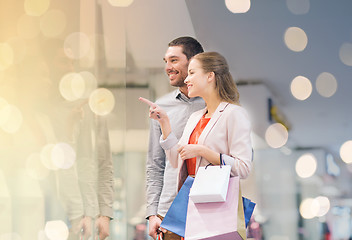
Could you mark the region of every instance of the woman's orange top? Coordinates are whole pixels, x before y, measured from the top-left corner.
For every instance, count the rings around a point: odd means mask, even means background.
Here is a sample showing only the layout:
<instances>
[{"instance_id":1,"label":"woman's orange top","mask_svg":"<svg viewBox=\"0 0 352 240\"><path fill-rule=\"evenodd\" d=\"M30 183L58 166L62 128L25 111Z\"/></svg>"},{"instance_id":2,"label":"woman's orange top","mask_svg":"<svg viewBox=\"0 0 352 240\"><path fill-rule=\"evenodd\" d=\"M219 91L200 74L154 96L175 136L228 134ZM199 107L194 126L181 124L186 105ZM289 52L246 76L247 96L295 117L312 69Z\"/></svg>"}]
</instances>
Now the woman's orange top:
<instances>
[{"instance_id":1,"label":"woman's orange top","mask_svg":"<svg viewBox=\"0 0 352 240\"><path fill-rule=\"evenodd\" d=\"M189 140L189 144L197 144L198 142L199 137L207 124L209 122L210 118L205 118L205 115L203 115L203 116L198 123L192 133ZM189 159L186 160L186 161L188 173L190 175L195 175L196 169L196 157Z\"/></svg>"}]
</instances>

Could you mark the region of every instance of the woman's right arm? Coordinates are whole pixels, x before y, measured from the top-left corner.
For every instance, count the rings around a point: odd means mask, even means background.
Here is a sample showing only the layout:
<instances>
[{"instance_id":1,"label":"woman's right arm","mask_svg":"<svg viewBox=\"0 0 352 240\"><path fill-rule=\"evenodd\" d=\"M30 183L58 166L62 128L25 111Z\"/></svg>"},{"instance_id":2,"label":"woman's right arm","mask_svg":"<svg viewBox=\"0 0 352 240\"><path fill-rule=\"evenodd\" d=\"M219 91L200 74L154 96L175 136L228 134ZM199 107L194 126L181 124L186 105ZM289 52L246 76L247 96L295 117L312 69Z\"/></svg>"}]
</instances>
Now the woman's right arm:
<instances>
[{"instance_id":1,"label":"woman's right arm","mask_svg":"<svg viewBox=\"0 0 352 240\"><path fill-rule=\"evenodd\" d=\"M178 140L176 136L172 133L170 121L166 112L156 104L147 99L140 97L139 100L149 105L150 106L149 111L149 116L150 118L158 121L162 132L162 134L160 138L160 143L161 147L165 150L166 156L169 161L174 168L177 168L178 154L177 147Z\"/></svg>"},{"instance_id":2,"label":"woman's right arm","mask_svg":"<svg viewBox=\"0 0 352 240\"><path fill-rule=\"evenodd\" d=\"M140 97L139 100L149 105L150 107L149 112L149 116L150 118L158 121L160 125L162 133L162 136L164 140L168 137L171 132L171 127L169 119L167 113L161 108L156 104L147 99Z\"/></svg>"}]
</instances>

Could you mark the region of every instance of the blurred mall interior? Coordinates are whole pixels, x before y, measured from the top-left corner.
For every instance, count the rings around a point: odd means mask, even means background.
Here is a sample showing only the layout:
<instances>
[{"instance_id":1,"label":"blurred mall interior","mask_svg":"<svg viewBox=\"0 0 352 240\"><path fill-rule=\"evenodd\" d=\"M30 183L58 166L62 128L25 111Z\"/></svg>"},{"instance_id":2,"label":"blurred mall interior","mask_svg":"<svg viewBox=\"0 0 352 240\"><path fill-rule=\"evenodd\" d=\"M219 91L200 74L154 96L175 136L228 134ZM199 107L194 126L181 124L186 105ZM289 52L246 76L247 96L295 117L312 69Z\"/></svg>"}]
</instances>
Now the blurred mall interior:
<instances>
[{"instance_id":1,"label":"blurred mall interior","mask_svg":"<svg viewBox=\"0 0 352 240\"><path fill-rule=\"evenodd\" d=\"M78 239L71 236L72 223L70 216L79 215L81 205L72 196L79 197L77 174L83 171L85 180L89 182L90 166L76 162L85 158L74 150L82 143L72 137L77 130L75 123L94 114L106 119L110 143L105 141L105 147L111 147L114 178L113 219L110 223L110 239L139 240L148 239L148 223L145 217L145 167L148 145L149 124L148 109L137 100L140 96L154 100L172 90L164 70L163 58L169 41L180 36L192 36L199 40L206 51L217 51L225 56L239 88L241 104L247 109L251 117L253 129L252 139L254 151L253 168L249 178L241 181L243 195L257 203L248 231L249 239L282 240L352 240L352 112L350 108L352 101L352 0L342 0L114 0L0 0L0 232L0 240L55 239ZM93 127L87 124L86 132L95 144ZM89 147L84 149L86 154L92 152Z\"/></svg>"}]
</instances>

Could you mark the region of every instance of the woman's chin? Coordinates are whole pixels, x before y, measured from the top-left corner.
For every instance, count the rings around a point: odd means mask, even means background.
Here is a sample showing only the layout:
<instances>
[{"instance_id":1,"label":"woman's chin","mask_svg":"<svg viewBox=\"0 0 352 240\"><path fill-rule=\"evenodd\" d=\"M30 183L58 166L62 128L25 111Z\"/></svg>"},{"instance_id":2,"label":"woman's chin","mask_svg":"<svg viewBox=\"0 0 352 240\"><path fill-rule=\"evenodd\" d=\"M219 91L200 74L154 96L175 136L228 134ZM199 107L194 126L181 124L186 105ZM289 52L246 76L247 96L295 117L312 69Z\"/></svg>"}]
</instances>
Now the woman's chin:
<instances>
[{"instance_id":1,"label":"woman's chin","mask_svg":"<svg viewBox=\"0 0 352 240\"><path fill-rule=\"evenodd\" d=\"M198 97L200 97L199 94L191 93L193 92L188 92L188 96L191 98Z\"/></svg>"}]
</instances>

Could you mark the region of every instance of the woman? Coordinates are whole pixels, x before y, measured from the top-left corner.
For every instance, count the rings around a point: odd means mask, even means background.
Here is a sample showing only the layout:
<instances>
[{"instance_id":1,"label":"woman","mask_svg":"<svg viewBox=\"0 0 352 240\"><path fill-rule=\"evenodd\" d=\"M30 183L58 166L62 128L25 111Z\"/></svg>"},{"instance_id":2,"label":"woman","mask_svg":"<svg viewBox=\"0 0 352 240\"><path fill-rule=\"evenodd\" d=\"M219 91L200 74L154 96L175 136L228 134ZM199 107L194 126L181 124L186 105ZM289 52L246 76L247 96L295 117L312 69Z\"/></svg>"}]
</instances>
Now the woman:
<instances>
[{"instance_id":1,"label":"woman","mask_svg":"<svg viewBox=\"0 0 352 240\"><path fill-rule=\"evenodd\" d=\"M174 168L178 168L178 188L180 188L188 175L194 176L200 166L205 166L209 164L218 165L223 164L231 166L231 175L246 178L251 170L252 148L250 137L251 126L246 110L239 105L239 95L237 87L231 75L226 61L224 57L218 53L214 52L206 52L195 55L191 60L188 69L188 76L185 80L187 86L189 98L199 96L205 100L206 104L206 108L196 112L191 115L185 127L182 137L179 141L172 132L167 114L157 105L141 97L140 100L150 105L150 118L158 120L162 129L161 145L165 150L167 157Z\"/></svg>"}]
</instances>

